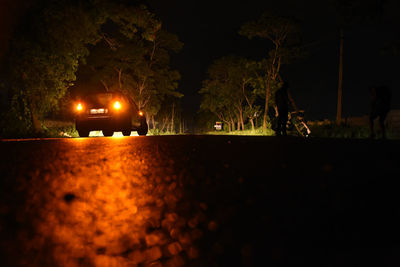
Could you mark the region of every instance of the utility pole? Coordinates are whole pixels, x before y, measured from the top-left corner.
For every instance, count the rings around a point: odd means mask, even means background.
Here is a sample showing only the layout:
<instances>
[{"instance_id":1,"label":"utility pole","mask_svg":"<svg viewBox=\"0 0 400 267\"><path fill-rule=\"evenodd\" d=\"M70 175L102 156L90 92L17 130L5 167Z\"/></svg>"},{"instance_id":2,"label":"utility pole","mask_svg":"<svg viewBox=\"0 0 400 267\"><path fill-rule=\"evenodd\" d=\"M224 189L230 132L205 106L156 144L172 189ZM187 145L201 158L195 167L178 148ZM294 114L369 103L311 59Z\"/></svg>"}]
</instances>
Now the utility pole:
<instances>
[{"instance_id":1,"label":"utility pole","mask_svg":"<svg viewBox=\"0 0 400 267\"><path fill-rule=\"evenodd\" d=\"M339 125L341 124L342 116L342 101L343 81L343 49L344 35L344 31L342 27L340 30L340 40L339 69L338 86L338 90L337 109L336 120L336 124Z\"/></svg>"}]
</instances>

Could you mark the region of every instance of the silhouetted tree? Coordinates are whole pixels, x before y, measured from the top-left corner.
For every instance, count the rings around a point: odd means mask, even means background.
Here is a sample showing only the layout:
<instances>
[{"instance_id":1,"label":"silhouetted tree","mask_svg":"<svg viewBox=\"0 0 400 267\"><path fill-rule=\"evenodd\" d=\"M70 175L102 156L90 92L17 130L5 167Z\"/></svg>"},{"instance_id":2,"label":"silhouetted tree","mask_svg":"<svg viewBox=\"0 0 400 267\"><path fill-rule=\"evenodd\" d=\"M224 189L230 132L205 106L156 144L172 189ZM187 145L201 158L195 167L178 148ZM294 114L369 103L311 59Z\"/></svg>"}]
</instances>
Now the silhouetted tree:
<instances>
[{"instance_id":1,"label":"silhouetted tree","mask_svg":"<svg viewBox=\"0 0 400 267\"><path fill-rule=\"evenodd\" d=\"M55 1L49 0L36 2L15 31L7 58L6 67L9 71L5 84L8 88L11 102L9 116L14 117L14 123L19 122L22 128L31 129L37 132L41 131L40 122L48 112L57 109L59 99L63 97L68 89L76 79L76 72L79 65L89 54L88 45L95 44L104 38L100 27L109 20L113 21L119 28L121 33L129 39L139 35L146 40L153 41L155 32L160 28L160 22L143 6L138 7L127 5L116 4L112 1L100 0L79 0L71 1L63 0Z\"/></svg>"},{"instance_id":2,"label":"silhouetted tree","mask_svg":"<svg viewBox=\"0 0 400 267\"><path fill-rule=\"evenodd\" d=\"M87 61L88 63L85 69L89 69L90 76L95 76L104 86L107 90L118 89L130 95L140 109L145 111L148 120L152 119L154 123L154 116L158 113L163 102L166 96L182 97L183 95L176 91L180 77L178 71L170 69L170 53L179 51L183 45L176 36L160 29L154 34L154 38L150 41L138 36L128 39L123 35L116 33L107 34L107 40L94 48Z\"/></svg>"},{"instance_id":3,"label":"silhouetted tree","mask_svg":"<svg viewBox=\"0 0 400 267\"><path fill-rule=\"evenodd\" d=\"M255 87L257 78L256 74L258 65L257 63L240 57L231 56L218 59L211 65L208 71L208 79L203 82L203 88L199 91L203 96L201 104L201 109L210 111L217 115L219 119L223 121L228 125L230 130L238 129L239 130L245 130L245 119L249 119L254 131L254 117L259 107L255 105L256 98L262 94L257 86Z\"/></svg>"},{"instance_id":4,"label":"silhouetted tree","mask_svg":"<svg viewBox=\"0 0 400 267\"><path fill-rule=\"evenodd\" d=\"M272 48L268 51L268 57L262 60L260 64L264 69L265 73L261 80L265 83L264 88L265 103L263 123L263 128L267 128L267 113L271 97L275 91L279 88L278 84L282 81L280 74L282 65L288 62L289 58L295 56L298 48L294 45L298 43L299 29L298 24L295 19L287 17L282 17L264 13L259 19L247 23L241 27L239 34L246 36L250 39L257 37L269 40L272 44Z\"/></svg>"}]
</instances>

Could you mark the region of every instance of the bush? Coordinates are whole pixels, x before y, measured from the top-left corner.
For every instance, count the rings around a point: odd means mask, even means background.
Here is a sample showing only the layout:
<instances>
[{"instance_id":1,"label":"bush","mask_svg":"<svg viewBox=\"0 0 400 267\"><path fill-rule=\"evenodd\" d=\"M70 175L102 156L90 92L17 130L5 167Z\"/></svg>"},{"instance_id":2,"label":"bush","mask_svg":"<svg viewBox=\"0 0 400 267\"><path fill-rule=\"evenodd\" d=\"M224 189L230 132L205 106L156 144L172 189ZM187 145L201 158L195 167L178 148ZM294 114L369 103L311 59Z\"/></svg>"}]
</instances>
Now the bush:
<instances>
[{"instance_id":1,"label":"bush","mask_svg":"<svg viewBox=\"0 0 400 267\"><path fill-rule=\"evenodd\" d=\"M308 124L310 128L311 132L311 136L315 137L336 138L356 138L358 139L363 138L369 138L369 131L368 127L364 126L352 126L343 124L337 125L331 121L326 120L321 122L309 122Z\"/></svg>"}]
</instances>

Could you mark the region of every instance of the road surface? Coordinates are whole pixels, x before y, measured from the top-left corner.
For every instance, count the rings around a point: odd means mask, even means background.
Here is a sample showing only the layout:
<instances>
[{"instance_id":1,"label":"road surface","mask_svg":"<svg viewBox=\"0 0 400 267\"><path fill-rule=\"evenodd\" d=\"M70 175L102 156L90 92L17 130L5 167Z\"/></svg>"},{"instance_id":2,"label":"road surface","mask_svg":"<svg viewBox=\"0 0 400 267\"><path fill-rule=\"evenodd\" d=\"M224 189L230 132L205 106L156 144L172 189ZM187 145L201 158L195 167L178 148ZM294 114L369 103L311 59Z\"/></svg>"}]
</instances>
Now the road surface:
<instances>
[{"instance_id":1,"label":"road surface","mask_svg":"<svg viewBox=\"0 0 400 267\"><path fill-rule=\"evenodd\" d=\"M400 163L400 143L396 141L344 140L340 139L310 139L266 137L208 136L169 136L54 139L16 141L0 140L1 155L0 166L1 181L0 186L0 245L2 266L284 266L301 264L327 266L363 265L367 264L400 266L400 197L399 193Z\"/></svg>"}]
</instances>

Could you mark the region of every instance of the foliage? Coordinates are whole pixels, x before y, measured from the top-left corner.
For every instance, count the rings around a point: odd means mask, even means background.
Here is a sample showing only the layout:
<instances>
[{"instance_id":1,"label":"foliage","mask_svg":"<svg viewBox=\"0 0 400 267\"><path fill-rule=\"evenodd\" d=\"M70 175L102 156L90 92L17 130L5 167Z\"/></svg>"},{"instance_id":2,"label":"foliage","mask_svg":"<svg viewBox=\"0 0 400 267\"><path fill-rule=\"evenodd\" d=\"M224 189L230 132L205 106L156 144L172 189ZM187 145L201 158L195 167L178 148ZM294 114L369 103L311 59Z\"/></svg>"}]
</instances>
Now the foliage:
<instances>
[{"instance_id":1,"label":"foliage","mask_svg":"<svg viewBox=\"0 0 400 267\"><path fill-rule=\"evenodd\" d=\"M238 124L238 129L244 130L245 120L250 119L254 128L254 119L259 108L255 103L256 99L263 93L258 88L254 86L257 78L257 64L247 59L233 56L229 56L218 59L209 67L208 74L208 78L203 83L203 88L199 91L202 95L201 110L207 110L216 115L219 120L223 121L228 125L230 130L235 130L235 124Z\"/></svg>"},{"instance_id":2,"label":"foliage","mask_svg":"<svg viewBox=\"0 0 400 267\"><path fill-rule=\"evenodd\" d=\"M325 121L323 122L309 122L308 124L310 128L313 137L334 138L358 138L356 139L365 138L369 138L369 130L367 126L353 126L342 124L338 126L335 122L329 121Z\"/></svg>"},{"instance_id":3,"label":"foliage","mask_svg":"<svg viewBox=\"0 0 400 267\"><path fill-rule=\"evenodd\" d=\"M180 77L178 71L170 69L170 53L179 51L182 46L176 35L171 34L159 28L153 35L151 41L135 36L129 39L117 32L103 33L107 36L102 43L98 44L91 50L91 54L87 60L87 66L82 66L84 76L90 76L100 81L107 90L120 90L130 95L135 102L139 109L144 110L149 119L158 113L163 103L168 96L179 97L183 95L176 91Z\"/></svg>"},{"instance_id":4,"label":"foliage","mask_svg":"<svg viewBox=\"0 0 400 267\"><path fill-rule=\"evenodd\" d=\"M156 115L152 117L149 123L152 129L157 129L159 133L164 133L166 132L175 134L177 131L181 133L185 132L183 124L182 109L180 99L178 99L174 96L167 96L160 107L159 111Z\"/></svg>"},{"instance_id":5,"label":"foliage","mask_svg":"<svg viewBox=\"0 0 400 267\"><path fill-rule=\"evenodd\" d=\"M275 132L271 129L270 128L264 129L263 127L259 127L253 130L251 129L249 129L239 131L238 130L227 132L229 131L209 131L203 132L203 134L214 135L237 135L256 136L274 136L275 134Z\"/></svg>"},{"instance_id":6,"label":"foliage","mask_svg":"<svg viewBox=\"0 0 400 267\"><path fill-rule=\"evenodd\" d=\"M28 12L15 31L11 43L4 69L8 70L4 83L9 97L6 118L2 123L7 125L7 131L16 133L21 132L41 132L41 121L48 114L58 108L59 101L76 79L76 72L80 63L84 62L89 53L88 45L94 45L104 38L101 28L107 21L113 21L117 25L120 33L130 39L138 36L153 43L156 37L155 32L159 30L161 23L143 6L138 7L129 5L123 5L112 1L100 0L61 0L57 1L46 0L36 2ZM19 123L10 125L11 120Z\"/></svg>"},{"instance_id":7,"label":"foliage","mask_svg":"<svg viewBox=\"0 0 400 267\"><path fill-rule=\"evenodd\" d=\"M264 89L264 100L265 98L263 125L264 129L267 127L267 112L271 104L271 99L272 97L283 81L280 74L282 65L287 64L300 57L302 53L301 52L298 45L300 39L298 23L294 18L288 17L276 16L268 13L264 13L257 20L251 21L243 25L238 33L251 39L256 37L269 40L272 44L272 49L269 50L268 57L262 59L259 65L263 72L258 77L259 87Z\"/></svg>"}]
</instances>

